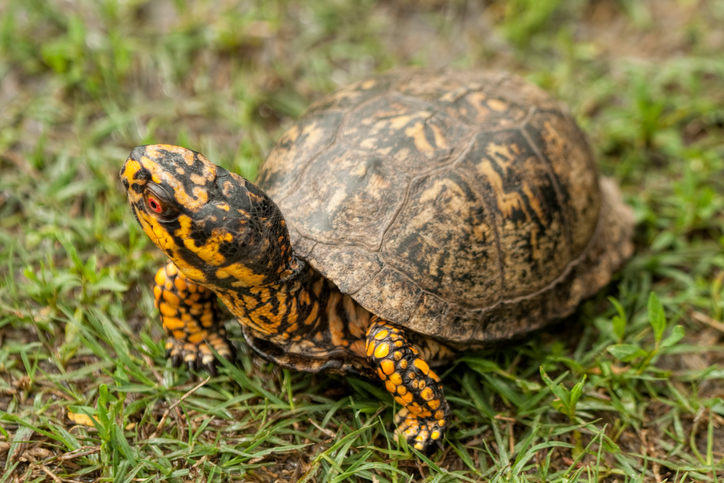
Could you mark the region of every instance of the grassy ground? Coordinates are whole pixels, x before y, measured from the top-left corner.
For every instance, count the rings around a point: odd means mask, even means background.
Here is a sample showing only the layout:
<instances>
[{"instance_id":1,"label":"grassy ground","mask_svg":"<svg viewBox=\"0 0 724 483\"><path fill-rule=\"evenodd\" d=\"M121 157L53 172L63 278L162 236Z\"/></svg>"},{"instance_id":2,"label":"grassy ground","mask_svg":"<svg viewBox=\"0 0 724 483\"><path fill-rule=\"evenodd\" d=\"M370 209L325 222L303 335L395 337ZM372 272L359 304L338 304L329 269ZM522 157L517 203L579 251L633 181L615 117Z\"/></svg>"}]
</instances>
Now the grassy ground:
<instances>
[{"instance_id":1,"label":"grassy ground","mask_svg":"<svg viewBox=\"0 0 724 483\"><path fill-rule=\"evenodd\" d=\"M724 33L724 2L687 0L522 0L478 2L334 0L310 2L7 0L0 2L0 470L3 480L140 480L153 478L341 481L348 479L391 481L462 479L715 481L724 477L724 323ZM637 215L637 254L607 291L586 302L572 318L511 345L466 355L443 373L454 416L444 449L423 462L389 436L393 407L381 387L361 379L306 375L278 369L251 357L241 346L238 329L229 323L242 351L238 367L226 366L216 378L193 377L166 364L148 284L163 258L132 220L117 179L117 169L133 145L150 142L179 143L201 151L216 162L251 177L279 134L310 102L344 84L382 70L407 65L507 68L522 74L566 102L591 137L603 172L617 177Z\"/></svg>"}]
</instances>

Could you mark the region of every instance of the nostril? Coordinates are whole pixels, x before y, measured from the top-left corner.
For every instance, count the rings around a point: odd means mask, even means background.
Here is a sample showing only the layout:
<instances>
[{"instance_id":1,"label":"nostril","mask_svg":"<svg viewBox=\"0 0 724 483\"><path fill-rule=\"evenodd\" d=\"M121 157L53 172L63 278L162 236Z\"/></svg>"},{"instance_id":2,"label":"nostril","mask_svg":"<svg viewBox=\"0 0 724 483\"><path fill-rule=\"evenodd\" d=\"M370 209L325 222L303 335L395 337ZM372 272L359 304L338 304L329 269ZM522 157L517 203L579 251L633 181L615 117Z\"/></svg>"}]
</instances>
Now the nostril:
<instances>
[{"instance_id":1,"label":"nostril","mask_svg":"<svg viewBox=\"0 0 724 483\"><path fill-rule=\"evenodd\" d=\"M233 188L234 184L233 179L230 174L226 169L217 166L215 182L216 187L220 193L227 197L233 196Z\"/></svg>"},{"instance_id":2,"label":"nostril","mask_svg":"<svg viewBox=\"0 0 724 483\"><path fill-rule=\"evenodd\" d=\"M138 161L145 155L146 151L146 146L137 146L132 149L132 150L129 156L132 159Z\"/></svg>"},{"instance_id":3,"label":"nostril","mask_svg":"<svg viewBox=\"0 0 724 483\"><path fill-rule=\"evenodd\" d=\"M230 172L224 168L220 166L216 166L216 176L215 180L217 185L218 186L230 177Z\"/></svg>"}]
</instances>

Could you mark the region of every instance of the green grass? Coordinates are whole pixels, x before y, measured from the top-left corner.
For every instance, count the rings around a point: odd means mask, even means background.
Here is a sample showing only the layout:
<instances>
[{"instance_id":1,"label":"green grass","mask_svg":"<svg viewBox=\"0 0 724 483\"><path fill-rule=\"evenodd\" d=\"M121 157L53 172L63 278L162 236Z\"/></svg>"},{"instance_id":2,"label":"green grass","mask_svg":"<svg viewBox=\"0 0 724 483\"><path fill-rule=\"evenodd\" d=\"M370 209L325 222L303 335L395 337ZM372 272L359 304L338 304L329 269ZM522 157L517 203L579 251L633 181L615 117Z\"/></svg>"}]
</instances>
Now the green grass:
<instances>
[{"instance_id":1,"label":"green grass","mask_svg":"<svg viewBox=\"0 0 724 483\"><path fill-rule=\"evenodd\" d=\"M8 0L0 3L0 470L2 481L66 479L78 480L215 479L342 481L352 478L371 481L588 480L718 481L724 477L724 135L724 45L721 34L724 10L722 1L608 0L492 1L484 9L474 2L336 0L305 2L66 1ZM637 216L636 255L612 284L565 321L509 345L462 356L443 376L454 417L443 451L421 460L390 436L393 407L382 387L368 380L293 373L259 361L244 349L237 326L228 324L242 352L237 366L226 364L217 377L193 376L166 363L149 287L162 256L137 227L125 202L116 172L132 146L150 142L179 143L204 152L212 160L251 178L278 136L314 100L344 84L386 69L406 65L508 68L523 75L566 102L590 136L603 172L617 178Z\"/></svg>"}]
</instances>

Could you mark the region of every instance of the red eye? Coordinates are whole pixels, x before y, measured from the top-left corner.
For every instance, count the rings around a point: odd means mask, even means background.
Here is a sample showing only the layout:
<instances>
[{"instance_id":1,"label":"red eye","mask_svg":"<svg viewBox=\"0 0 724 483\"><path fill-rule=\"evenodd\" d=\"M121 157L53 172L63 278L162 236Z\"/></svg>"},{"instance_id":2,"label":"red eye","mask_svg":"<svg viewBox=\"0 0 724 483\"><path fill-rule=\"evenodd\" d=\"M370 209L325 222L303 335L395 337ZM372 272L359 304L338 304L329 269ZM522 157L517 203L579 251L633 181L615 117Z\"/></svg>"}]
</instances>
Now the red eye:
<instances>
[{"instance_id":1,"label":"red eye","mask_svg":"<svg viewBox=\"0 0 724 483\"><path fill-rule=\"evenodd\" d=\"M162 211L162 206L161 204L155 196L149 195L147 198L147 203L149 208L154 212L160 214Z\"/></svg>"}]
</instances>

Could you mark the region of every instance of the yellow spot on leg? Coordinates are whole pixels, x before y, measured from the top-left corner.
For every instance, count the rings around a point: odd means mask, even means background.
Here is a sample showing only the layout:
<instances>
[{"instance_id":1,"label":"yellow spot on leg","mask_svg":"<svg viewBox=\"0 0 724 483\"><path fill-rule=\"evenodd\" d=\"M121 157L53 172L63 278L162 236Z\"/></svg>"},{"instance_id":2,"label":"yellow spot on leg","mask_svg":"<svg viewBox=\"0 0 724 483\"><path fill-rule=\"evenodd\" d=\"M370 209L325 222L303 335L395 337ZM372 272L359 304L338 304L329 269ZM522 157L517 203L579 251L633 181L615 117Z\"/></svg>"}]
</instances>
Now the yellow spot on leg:
<instances>
[{"instance_id":1,"label":"yellow spot on leg","mask_svg":"<svg viewBox=\"0 0 724 483\"><path fill-rule=\"evenodd\" d=\"M166 279L166 274L164 269L163 268L159 270L158 270L154 278L155 283L160 286L163 285Z\"/></svg>"},{"instance_id":2,"label":"yellow spot on leg","mask_svg":"<svg viewBox=\"0 0 724 483\"><path fill-rule=\"evenodd\" d=\"M163 317L163 325L167 330L171 331L183 328L184 324L181 320L175 317Z\"/></svg>"},{"instance_id":3,"label":"yellow spot on leg","mask_svg":"<svg viewBox=\"0 0 724 483\"><path fill-rule=\"evenodd\" d=\"M175 316L176 314L176 309L170 305L164 302L161 302L159 308L160 311L162 315L167 316Z\"/></svg>"},{"instance_id":4,"label":"yellow spot on leg","mask_svg":"<svg viewBox=\"0 0 724 483\"><path fill-rule=\"evenodd\" d=\"M384 373L388 375L392 374L394 371L394 363L390 360L386 359L388 360L383 360L380 365Z\"/></svg>"},{"instance_id":5,"label":"yellow spot on leg","mask_svg":"<svg viewBox=\"0 0 724 483\"><path fill-rule=\"evenodd\" d=\"M199 331L189 336L187 340L193 344L197 344L201 343L206 336L206 331Z\"/></svg>"},{"instance_id":6,"label":"yellow spot on leg","mask_svg":"<svg viewBox=\"0 0 724 483\"><path fill-rule=\"evenodd\" d=\"M415 367L416 367L427 376L430 371L428 364L423 360L418 358L419 359L415 359L413 363Z\"/></svg>"},{"instance_id":7,"label":"yellow spot on leg","mask_svg":"<svg viewBox=\"0 0 724 483\"><path fill-rule=\"evenodd\" d=\"M374 338L377 340L381 340L387 337L389 333L389 331L385 329L381 330L376 334Z\"/></svg>"},{"instance_id":8,"label":"yellow spot on leg","mask_svg":"<svg viewBox=\"0 0 724 483\"><path fill-rule=\"evenodd\" d=\"M393 393L395 393L396 386L390 381L388 379L385 383L385 386L388 392Z\"/></svg>"},{"instance_id":9,"label":"yellow spot on leg","mask_svg":"<svg viewBox=\"0 0 724 483\"><path fill-rule=\"evenodd\" d=\"M172 292L167 291L163 291L163 298L168 304L177 306L180 304L180 300L178 296Z\"/></svg>"},{"instance_id":10,"label":"yellow spot on leg","mask_svg":"<svg viewBox=\"0 0 724 483\"><path fill-rule=\"evenodd\" d=\"M176 288L179 292L183 292L187 290L188 286L185 280L181 277L177 277L174 281L174 284Z\"/></svg>"},{"instance_id":11,"label":"yellow spot on leg","mask_svg":"<svg viewBox=\"0 0 724 483\"><path fill-rule=\"evenodd\" d=\"M374 353L375 358L381 359L387 356L389 352L389 345L386 343L381 343L375 348Z\"/></svg>"},{"instance_id":12,"label":"yellow spot on leg","mask_svg":"<svg viewBox=\"0 0 724 483\"><path fill-rule=\"evenodd\" d=\"M375 347L374 343L371 342L367 344L366 349L366 354L368 357L372 356Z\"/></svg>"}]
</instances>

